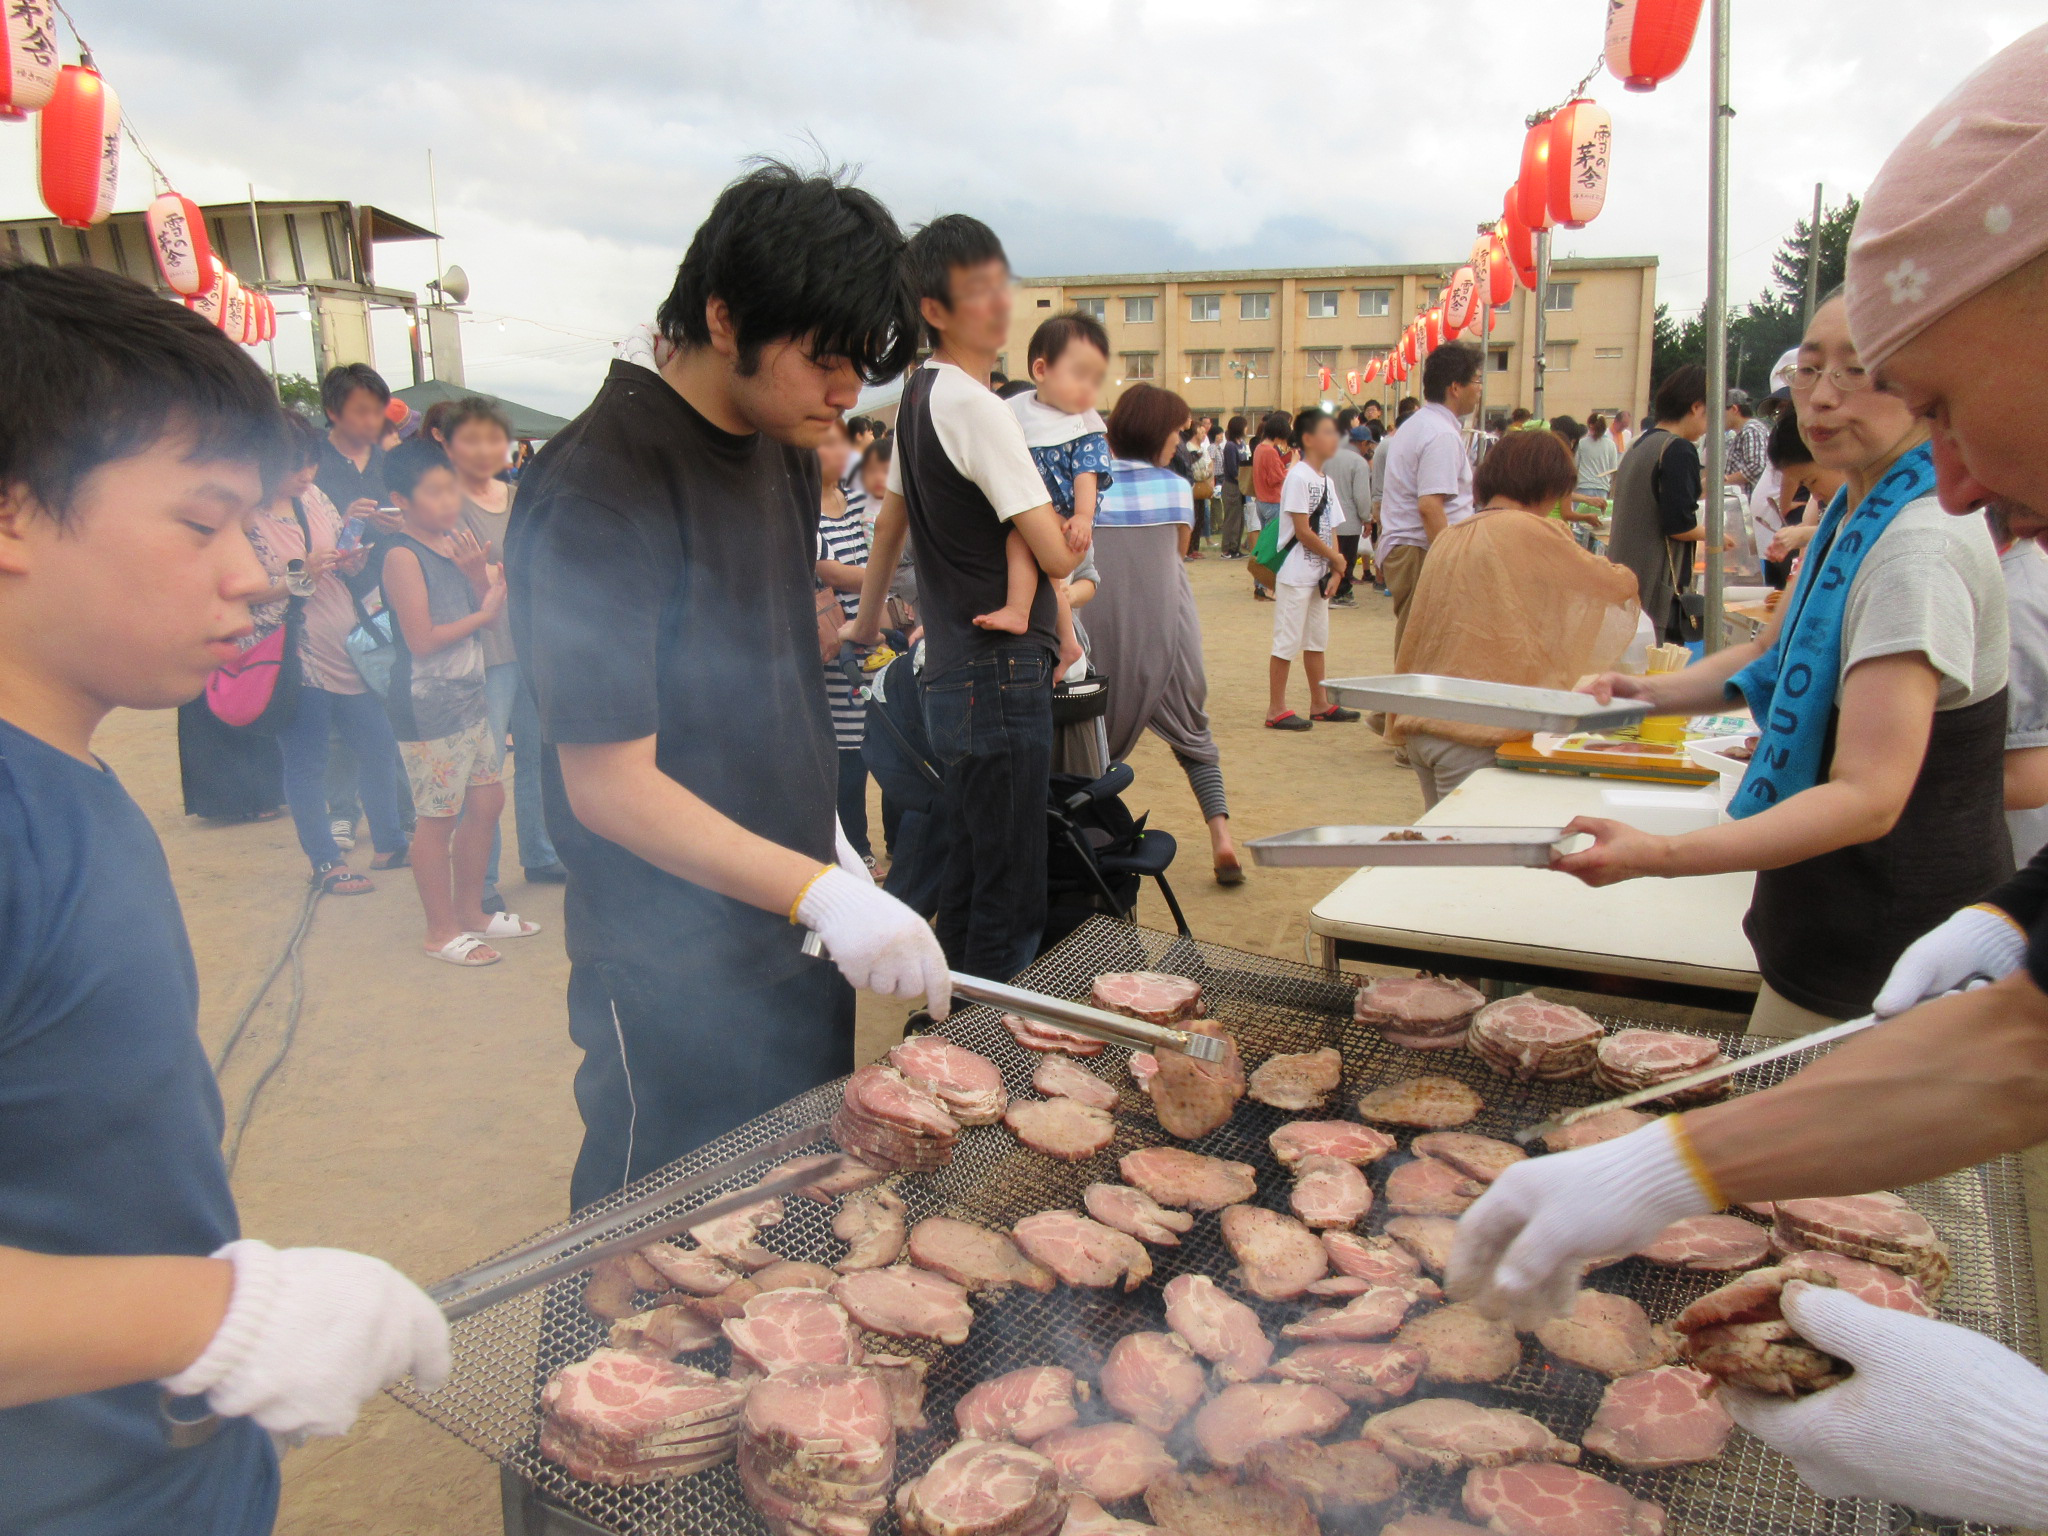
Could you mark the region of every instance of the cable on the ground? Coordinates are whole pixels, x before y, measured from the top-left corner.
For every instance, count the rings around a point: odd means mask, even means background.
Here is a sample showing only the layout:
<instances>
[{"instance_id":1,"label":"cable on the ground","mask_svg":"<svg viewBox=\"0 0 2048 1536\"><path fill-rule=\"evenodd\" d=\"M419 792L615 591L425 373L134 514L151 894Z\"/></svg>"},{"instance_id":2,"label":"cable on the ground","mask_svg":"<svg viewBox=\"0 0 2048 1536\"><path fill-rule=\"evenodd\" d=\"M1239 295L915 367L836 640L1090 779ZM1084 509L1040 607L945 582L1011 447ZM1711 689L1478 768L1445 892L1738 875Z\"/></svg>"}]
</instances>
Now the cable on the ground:
<instances>
[{"instance_id":1,"label":"cable on the ground","mask_svg":"<svg viewBox=\"0 0 2048 1536\"><path fill-rule=\"evenodd\" d=\"M316 884L310 887L297 924L270 968L237 1019L229 1035L213 1061L213 1069L218 1080L281 971L289 964L292 969L292 990L286 1014L284 1035L276 1052L245 1095L224 1144L224 1161L231 1176L241 1145L260 1094L285 1061L294 1043L305 995L302 943L323 890Z\"/></svg>"}]
</instances>

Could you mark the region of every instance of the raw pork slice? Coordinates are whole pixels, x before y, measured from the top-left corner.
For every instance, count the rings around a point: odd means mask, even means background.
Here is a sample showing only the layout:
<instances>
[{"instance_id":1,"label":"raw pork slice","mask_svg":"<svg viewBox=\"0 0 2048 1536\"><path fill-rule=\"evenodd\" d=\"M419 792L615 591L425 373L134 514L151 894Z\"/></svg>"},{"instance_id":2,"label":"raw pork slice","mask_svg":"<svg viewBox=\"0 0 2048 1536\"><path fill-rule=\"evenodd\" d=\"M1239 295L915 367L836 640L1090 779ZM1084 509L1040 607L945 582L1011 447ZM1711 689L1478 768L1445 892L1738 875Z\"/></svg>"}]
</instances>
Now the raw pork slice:
<instances>
[{"instance_id":1,"label":"raw pork slice","mask_svg":"<svg viewBox=\"0 0 2048 1536\"><path fill-rule=\"evenodd\" d=\"M1091 1218L1155 1246L1179 1246L1179 1236L1192 1228L1195 1218L1185 1212L1161 1206L1143 1191L1128 1185L1098 1182L1089 1185L1083 1192L1084 1207Z\"/></svg>"},{"instance_id":2,"label":"raw pork slice","mask_svg":"<svg viewBox=\"0 0 2048 1536\"><path fill-rule=\"evenodd\" d=\"M1264 1374L1272 1356L1273 1347L1253 1309L1223 1292L1209 1277L1197 1274L1183 1274L1169 1281L1163 1291L1167 1323L1196 1353L1216 1364L1216 1374L1226 1382L1252 1380Z\"/></svg>"},{"instance_id":3,"label":"raw pork slice","mask_svg":"<svg viewBox=\"0 0 2048 1536\"><path fill-rule=\"evenodd\" d=\"M1429 1129L1448 1129L1471 1122L1485 1105L1477 1093L1457 1079L1440 1076L1425 1076L1394 1082L1365 1095L1358 1102L1358 1113L1365 1120Z\"/></svg>"},{"instance_id":4,"label":"raw pork slice","mask_svg":"<svg viewBox=\"0 0 2048 1536\"><path fill-rule=\"evenodd\" d=\"M1733 1429L1733 1421L1711 1391L1713 1378L1686 1366L1665 1366L1618 1378L1609 1384L1584 1438L1584 1446L1631 1470L1645 1470L1711 1461L1720 1455Z\"/></svg>"},{"instance_id":5,"label":"raw pork slice","mask_svg":"<svg viewBox=\"0 0 2048 1536\"><path fill-rule=\"evenodd\" d=\"M1395 1342L1420 1348L1428 1358L1423 1377L1430 1382L1473 1383L1496 1381L1512 1373L1521 1362L1522 1348L1513 1328L1507 1323L1486 1316L1469 1303L1456 1303L1408 1320L1396 1336Z\"/></svg>"},{"instance_id":6,"label":"raw pork slice","mask_svg":"<svg viewBox=\"0 0 2048 1536\"><path fill-rule=\"evenodd\" d=\"M1393 1168L1389 1174L1385 1191L1390 1210L1403 1215L1454 1217L1463 1213L1484 1193L1485 1185L1461 1173L1450 1165L1422 1155Z\"/></svg>"},{"instance_id":7,"label":"raw pork slice","mask_svg":"<svg viewBox=\"0 0 2048 1536\"><path fill-rule=\"evenodd\" d=\"M1486 1001L1481 993L1460 981L1423 974L1412 977L1377 978L1359 990L1353 1014L1357 1023L1378 1029L1389 1043L1412 1049L1445 1049L1463 1045L1472 1016Z\"/></svg>"},{"instance_id":8,"label":"raw pork slice","mask_svg":"<svg viewBox=\"0 0 2048 1536\"><path fill-rule=\"evenodd\" d=\"M1268 1137L1270 1149L1283 1165L1292 1165L1307 1156L1334 1156L1359 1166L1374 1162L1396 1149L1399 1142L1384 1132L1351 1121L1294 1121L1277 1129Z\"/></svg>"},{"instance_id":9,"label":"raw pork slice","mask_svg":"<svg viewBox=\"0 0 2048 1536\"><path fill-rule=\"evenodd\" d=\"M1442 1217L1402 1217L1389 1219L1383 1233L1417 1258L1423 1267L1441 1279L1447 1267L1455 1237L1456 1221Z\"/></svg>"},{"instance_id":10,"label":"raw pork slice","mask_svg":"<svg viewBox=\"0 0 2048 1536\"><path fill-rule=\"evenodd\" d=\"M841 1106L831 1121L832 1136L846 1150L879 1167L928 1171L948 1163L961 1125L930 1092L909 1082L895 1068L873 1064L859 1068L848 1080Z\"/></svg>"},{"instance_id":11,"label":"raw pork slice","mask_svg":"<svg viewBox=\"0 0 2048 1536\"><path fill-rule=\"evenodd\" d=\"M1248 1093L1255 1101L1277 1108L1300 1111L1322 1108L1341 1081L1343 1060L1336 1050L1327 1047L1310 1052L1275 1055L1267 1060L1251 1074Z\"/></svg>"},{"instance_id":12,"label":"raw pork slice","mask_svg":"<svg viewBox=\"0 0 2048 1536\"><path fill-rule=\"evenodd\" d=\"M699 1296L716 1295L730 1287L739 1277L739 1273L711 1254L700 1249L684 1249L668 1242L656 1242L639 1249L636 1254L669 1285Z\"/></svg>"},{"instance_id":13,"label":"raw pork slice","mask_svg":"<svg viewBox=\"0 0 2048 1536\"><path fill-rule=\"evenodd\" d=\"M1118 1163L1123 1179L1164 1205L1201 1211L1214 1210L1253 1198L1257 1191L1254 1168L1248 1164L1211 1157L1171 1147L1147 1147L1125 1154Z\"/></svg>"},{"instance_id":14,"label":"raw pork slice","mask_svg":"<svg viewBox=\"0 0 2048 1536\"><path fill-rule=\"evenodd\" d=\"M1153 970L1107 974L1098 978L1091 988L1091 1001L1096 1007L1160 1025L1173 1025L1198 1015L1203 992L1198 982Z\"/></svg>"},{"instance_id":15,"label":"raw pork slice","mask_svg":"<svg viewBox=\"0 0 2048 1536\"><path fill-rule=\"evenodd\" d=\"M1511 1142L1464 1132L1432 1132L1414 1138L1411 1150L1419 1157L1434 1158L1481 1184L1490 1184L1510 1167L1527 1159L1528 1153Z\"/></svg>"},{"instance_id":16,"label":"raw pork slice","mask_svg":"<svg viewBox=\"0 0 2048 1536\"><path fill-rule=\"evenodd\" d=\"M860 1361L862 1350L846 1308L824 1292L799 1289L762 1293L749 1300L740 1316L726 1321L722 1329L734 1348L734 1377L763 1376L796 1366L811 1364L852 1365Z\"/></svg>"},{"instance_id":17,"label":"raw pork slice","mask_svg":"<svg viewBox=\"0 0 2048 1536\"><path fill-rule=\"evenodd\" d=\"M1662 1536L1666 1519L1661 1505L1637 1499L1619 1486L1571 1467L1543 1462L1524 1462L1498 1468L1477 1469L1469 1473L1462 1493L1465 1510L1500 1536Z\"/></svg>"},{"instance_id":18,"label":"raw pork slice","mask_svg":"<svg viewBox=\"0 0 2048 1536\"><path fill-rule=\"evenodd\" d=\"M1002 1119L1027 1147L1063 1161L1085 1161L1109 1145L1115 1136L1115 1121L1108 1112L1066 1096L1040 1100L1021 1100L1011 1104Z\"/></svg>"},{"instance_id":19,"label":"raw pork slice","mask_svg":"<svg viewBox=\"0 0 2048 1536\"><path fill-rule=\"evenodd\" d=\"M1365 1216L1372 1206L1372 1191L1363 1173L1353 1164L1333 1157L1313 1156L1302 1158L1293 1167L1294 1183L1290 1193L1290 1205L1295 1214L1312 1229L1350 1228Z\"/></svg>"},{"instance_id":20,"label":"raw pork slice","mask_svg":"<svg viewBox=\"0 0 2048 1536\"><path fill-rule=\"evenodd\" d=\"M832 1218L831 1229L834 1236L849 1244L849 1251L834 1267L843 1272L885 1267L900 1258L906 1238L907 1208L904 1201L890 1189L879 1186L850 1196Z\"/></svg>"},{"instance_id":21,"label":"raw pork slice","mask_svg":"<svg viewBox=\"0 0 2048 1536\"><path fill-rule=\"evenodd\" d=\"M779 1261L782 1257L754 1241L761 1228L779 1224L785 1215L781 1198L768 1198L691 1229L688 1233L701 1250L733 1266L748 1270L757 1270Z\"/></svg>"},{"instance_id":22,"label":"raw pork slice","mask_svg":"<svg viewBox=\"0 0 2048 1536\"><path fill-rule=\"evenodd\" d=\"M1204 1404L1194 1419L1193 1436L1210 1463L1226 1469L1240 1466L1259 1444L1295 1437L1319 1438L1337 1427L1348 1414L1348 1405L1337 1395L1321 1387L1290 1382L1234 1383Z\"/></svg>"},{"instance_id":23,"label":"raw pork slice","mask_svg":"<svg viewBox=\"0 0 2048 1536\"><path fill-rule=\"evenodd\" d=\"M950 1217L933 1217L917 1223L909 1233L909 1252L912 1263L942 1276L971 1292L1000 1292L1015 1284L1040 1293L1051 1293L1056 1279L1049 1270L1025 1257L1010 1235Z\"/></svg>"},{"instance_id":24,"label":"raw pork slice","mask_svg":"<svg viewBox=\"0 0 2048 1536\"><path fill-rule=\"evenodd\" d=\"M1368 1417L1360 1433L1400 1466L1411 1469L1452 1471L1470 1467L1498 1467L1521 1461L1577 1462L1580 1448L1554 1434L1534 1417L1507 1409L1485 1407L1457 1398L1427 1398Z\"/></svg>"},{"instance_id":25,"label":"raw pork slice","mask_svg":"<svg viewBox=\"0 0 2048 1536\"><path fill-rule=\"evenodd\" d=\"M1707 1036L1646 1029L1623 1029L1597 1043L1594 1082L1616 1094L1636 1092L1725 1062L1726 1058L1717 1041ZM1726 1095L1731 1080L1725 1079L1672 1096L1666 1101L1675 1104L1699 1103Z\"/></svg>"},{"instance_id":26,"label":"raw pork slice","mask_svg":"<svg viewBox=\"0 0 2048 1536\"><path fill-rule=\"evenodd\" d=\"M1400 1492L1399 1470L1371 1445L1357 1439L1324 1445L1304 1437L1260 1445L1248 1459L1248 1471L1253 1480L1298 1494L1319 1514L1340 1521L1391 1500Z\"/></svg>"},{"instance_id":27,"label":"raw pork slice","mask_svg":"<svg viewBox=\"0 0 2048 1536\"><path fill-rule=\"evenodd\" d=\"M1786 1250L1819 1249L1893 1268L1918 1282L1930 1300L1938 1300L1952 1267L1947 1246L1929 1222L1896 1194L1881 1192L1863 1195L1789 1200L1775 1202L1774 1231Z\"/></svg>"},{"instance_id":28,"label":"raw pork slice","mask_svg":"<svg viewBox=\"0 0 2048 1536\"><path fill-rule=\"evenodd\" d=\"M1849 1367L1800 1338L1783 1315L1780 1298L1784 1285L1796 1278L1832 1286L1834 1278L1819 1270L1796 1275L1782 1266L1753 1270L1692 1302L1673 1324L1681 1338L1680 1358L1707 1374L1729 1384L1776 1395L1795 1396L1825 1388L1844 1378Z\"/></svg>"},{"instance_id":29,"label":"raw pork slice","mask_svg":"<svg viewBox=\"0 0 2048 1536\"><path fill-rule=\"evenodd\" d=\"M877 1373L859 1366L803 1366L757 1380L748 1395L739 1433L739 1473L743 1490L777 1536L803 1536L807 1533L859 1536L885 1511L887 1488L895 1467L895 1427L889 1394Z\"/></svg>"},{"instance_id":30,"label":"raw pork slice","mask_svg":"<svg viewBox=\"0 0 2048 1536\"><path fill-rule=\"evenodd\" d=\"M1239 1483L1228 1473L1168 1474L1155 1481L1145 1492L1146 1508L1159 1527L1178 1536L1320 1536L1317 1518L1301 1495L1264 1483Z\"/></svg>"},{"instance_id":31,"label":"raw pork slice","mask_svg":"<svg viewBox=\"0 0 2048 1536\"><path fill-rule=\"evenodd\" d=\"M1001 1117L1009 1099L999 1068L990 1059L933 1034L909 1036L890 1051L887 1058L906 1080L929 1091L961 1125L991 1124Z\"/></svg>"},{"instance_id":32,"label":"raw pork slice","mask_svg":"<svg viewBox=\"0 0 2048 1536\"><path fill-rule=\"evenodd\" d=\"M1019 1369L977 1384L961 1397L953 1413L963 1438L1011 1439L1028 1444L1078 1421L1077 1380L1071 1371L1059 1367L1044 1366Z\"/></svg>"},{"instance_id":33,"label":"raw pork slice","mask_svg":"<svg viewBox=\"0 0 2048 1536\"><path fill-rule=\"evenodd\" d=\"M1329 1342L1304 1345L1277 1363L1273 1372L1282 1379L1321 1386L1351 1402L1378 1407L1412 1392L1428 1359L1421 1349L1390 1343Z\"/></svg>"},{"instance_id":34,"label":"raw pork slice","mask_svg":"<svg viewBox=\"0 0 2048 1536\"><path fill-rule=\"evenodd\" d=\"M1032 1081L1035 1089L1047 1097L1067 1097L1098 1110L1115 1111L1121 1096L1113 1086L1061 1054L1046 1054L1035 1068Z\"/></svg>"},{"instance_id":35,"label":"raw pork slice","mask_svg":"<svg viewBox=\"0 0 2048 1536\"><path fill-rule=\"evenodd\" d=\"M1062 1429L1037 1442L1037 1448L1053 1463L1065 1481L1093 1499L1116 1503L1142 1494L1153 1481L1172 1472L1177 1464L1156 1435L1134 1424L1112 1421Z\"/></svg>"},{"instance_id":36,"label":"raw pork slice","mask_svg":"<svg viewBox=\"0 0 2048 1536\"><path fill-rule=\"evenodd\" d=\"M1613 1377L1631 1374L1671 1362L1675 1357L1677 1340L1670 1329L1652 1323L1641 1306L1629 1298L1588 1289L1578 1292L1571 1315L1547 1320L1535 1329L1539 1342L1560 1360Z\"/></svg>"},{"instance_id":37,"label":"raw pork slice","mask_svg":"<svg viewBox=\"0 0 2048 1536\"><path fill-rule=\"evenodd\" d=\"M1066 1519L1058 1536L1161 1536L1157 1528L1143 1522L1120 1519L1111 1515L1095 1500L1085 1493L1074 1493L1071 1498Z\"/></svg>"},{"instance_id":38,"label":"raw pork slice","mask_svg":"<svg viewBox=\"0 0 2048 1536\"><path fill-rule=\"evenodd\" d=\"M1545 1148L1551 1152L1568 1151L1618 1138L1651 1123L1654 1117L1632 1109L1615 1109L1584 1118L1543 1137Z\"/></svg>"},{"instance_id":39,"label":"raw pork slice","mask_svg":"<svg viewBox=\"0 0 2048 1536\"><path fill-rule=\"evenodd\" d=\"M588 1358L557 1370L542 1391L541 1453L585 1480L609 1484L634 1484L687 1475L731 1457L747 1387L695 1369L623 1350L599 1349Z\"/></svg>"},{"instance_id":40,"label":"raw pork slice","mask_svg":"<svg viewBox=\"0 0 2048 1536\"><path fill-rule=\"evenodd\" d=\"M1100 1370L1098 1383L1105 1402L1119 1414L1161 1437L1167 1437L1207 1394L1206 1374L1187 1344L1173 1333L1139 1332L1120 1337Z\"/></svg>"},{"instance_id":41,"label":"raw pork slice","mask_svg":"<svg viewBox=\"0 0 2048 1536\"><path fill-rule=\"evenodd\" d=\"M1563 1081L1587 1076L1594 1066L1596 1047L1605 1034L1600 1024L1578 1009L1526 994L1489 1003L1473 1017L1470 1032L1471 1049L1497 1071L1516 1080Z\"/></svg>"},{"instance_id":42,"label":"raw pork slice","mask_svg":"<svg viewBox=\"0 0 2048 1536\"><path fill-rule=\"evenodd\" d=\"M1245 1072L1233 1039L1222 1028L1206 1021L1190 1019L1183 1025L1188 1032L1209 1034L1225 1040L1225 1057L1219 1062L1205 1062L1171 1049L1155 1053L1156 1073L1145 1086L1161 1126L1177 1139L1190 1140L1206 1135L1229 1121L1245 1091Z\"/></svg>"},{"instance_id":43,"label":"raw pork slice","mask_svg":"<svg viewBox=\"0 0 2048 1536\"><path fill-rule=\"evenodd\" d=\"M1319 1341L1357 1341L1386 1338L1397 1330L1416 1299L1410 1291L1396 1287L1373 1287L1339 1308L1321 1308L1310 1311L1299 1320L1283 1327L1282 1334L1286 1338Z\"/></svg>"},{"instance_id":44,"label":"raw pork slice","mask_svg":"<svg viewBox=\"0 0 2048 1536\"><path fill-rule=\"evenodd\" d=\"M949 1344L964 1343L974 1318L965 1289L946 1278L907 1264L844 1275L833 1284L831 1293L862 1328L893 1337L930 1339Z\"/></svg>"},{"instance_id":45,"label":"raw pork slice","mask_svg":"<svg viewBox=\"0 0 2048 1536\"><path fill-rule=\"evenodd\" d=\"M1886 1267L1822 1250L1797 1252L1785 1258L1780 1266L1795 1278L1809 1279L1822 1284L1829 1283L1873 1305L1925 1317L1936 1315L1917 1281Z\"/></svg>"},{"instance_id":46,"label":"raw pork slice","mask_svg":"<svg viewBox=\"0 0 2048 1536\"><path fill-rule=\"evenodd\" d=\"M1066 1054L1079 1057L1099 1055L1106 1043L1096 1038L1005 1012L1001 1017L1004 1025L1024 1048L1041 1052Z\"/></svg>"},{"instance_id":47,"label":"raw pork slice","mask_svg":"<svg viewBox=\"0 0 2048 1536\"><path fill-rule=\"evenodd\" d=\"M1004 1442L964 1441L941 1454L922 1477L906 1481L896 1492L895 1504L902 1530L909 1536L1051 1536L1065 1519L1068 1496L1062 1491L1058 1472L1043 1455Z\"/></svg>"},{"instance_id":48,"label":"raw pork slice","mask_svg":"<svg viewBox=\"0 0 2048 1536\"><path fill-rule=\"evenodd\" d=\"M1666 1229L1635 1255L1654 1263L1702 1271L1726 1271L1746 1269L1762 1263L1769 1255L1769 1229L1734 1216L1713 1214L1684 1218Z\"/></svg>"},{"instance_id":49,"label":"raw pork slice","mask_svg":"<svg viewBox=\"0 0 2048 1536\"><path fill-rule=\"evenodd\" d=\"M1292 1300L1327 1272L1327 1256L1315 1234L1293 1218L1259 1207L1239 1204L1226 1208L1220 1221L1223 1239L1240 1264L1236 1276L1247 1291L1264 1301Z\"/></svg>"},{"instance_id":50,"label":"raw pork slice","mask_svg":"<svg viewBox=\"0 0 2048 1536\"><path fill-rule=\"evenodd\" d=\"M1135 1290L1153 1270L1146 1248L1134 1238L1073 1211L1047 1211L1024 1218L1013 1229L1017 1242L1026 1254L1071 1286L1105 1288L1121 1284L1125 1291Z\"/></svg>"}]
</instances>

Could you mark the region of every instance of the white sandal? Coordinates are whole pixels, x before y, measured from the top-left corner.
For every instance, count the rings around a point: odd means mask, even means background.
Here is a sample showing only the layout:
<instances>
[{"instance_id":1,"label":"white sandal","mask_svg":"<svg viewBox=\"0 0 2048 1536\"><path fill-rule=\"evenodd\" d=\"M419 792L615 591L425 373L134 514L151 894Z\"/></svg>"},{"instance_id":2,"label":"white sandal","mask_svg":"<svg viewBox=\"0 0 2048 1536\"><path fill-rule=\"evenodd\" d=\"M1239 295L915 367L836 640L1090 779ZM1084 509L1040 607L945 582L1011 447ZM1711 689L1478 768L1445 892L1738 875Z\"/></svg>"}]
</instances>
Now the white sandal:
<instances>
[{"instance_id":1,"label":"white sandal","mask_svg":"<svg viewBox=\"0 0 2048 1536\"><path fill-rule=\"evenodd\" d=\"M542 930L538 923L523 920L513 913L500 912L492 914L485 928L471 931L471 936L488 939L521 938L534 936Z\"/></svg>"},{"instance_id":2,"label":"white sandal","mask_svg":"<svg viewBox=\"0 0 2048 1536\"><path fill-rule=\"evenodd\" d=\"M496 963L503 956L493 951L488 959L474 957L474 952L486 947L481 938L474 934L464 934L456 937L437 950L424 951L429 958L466 968L479 968Z\"/></svg>"}]
</instances>

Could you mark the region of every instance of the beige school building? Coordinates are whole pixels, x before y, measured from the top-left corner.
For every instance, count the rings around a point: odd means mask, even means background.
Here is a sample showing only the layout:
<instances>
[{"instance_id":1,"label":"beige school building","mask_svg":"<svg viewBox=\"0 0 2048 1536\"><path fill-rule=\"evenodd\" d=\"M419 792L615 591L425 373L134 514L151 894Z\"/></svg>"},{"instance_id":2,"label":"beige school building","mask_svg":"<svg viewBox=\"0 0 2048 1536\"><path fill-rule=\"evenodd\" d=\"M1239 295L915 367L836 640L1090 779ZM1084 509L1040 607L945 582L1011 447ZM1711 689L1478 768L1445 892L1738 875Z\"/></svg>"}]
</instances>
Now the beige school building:
<instances>
[{"instance_id":1,"label":"beige school building","mask_svg":"<svg viewBox=\"0 0 2048 1536\"><path fill-rule=\"evenodd\" d=\"M1419 369L1398 387L1382 380L1350 396L1346 376L1394 348L1408 319L1435 301L1450 269L1438 263L1346 267L1023 278L1002 371L1023 377L1029 338L1040 321L1070 308L1090 312L1108 328L1111 351L1105 413L1123 388L1142 381L1177 390L1198 416L1353 403L1420 393ZM1546 291L1545 412L1577 416L1625 409L1639 419L1649 397L1657 258L1651 257L1555 259ZM1532 404L1536 367L1534 294L1518 288L1488 339L1487 415ZM1329 389L1319 382L1324 366L1332 373Z\"/></svg>"}]
</instances>

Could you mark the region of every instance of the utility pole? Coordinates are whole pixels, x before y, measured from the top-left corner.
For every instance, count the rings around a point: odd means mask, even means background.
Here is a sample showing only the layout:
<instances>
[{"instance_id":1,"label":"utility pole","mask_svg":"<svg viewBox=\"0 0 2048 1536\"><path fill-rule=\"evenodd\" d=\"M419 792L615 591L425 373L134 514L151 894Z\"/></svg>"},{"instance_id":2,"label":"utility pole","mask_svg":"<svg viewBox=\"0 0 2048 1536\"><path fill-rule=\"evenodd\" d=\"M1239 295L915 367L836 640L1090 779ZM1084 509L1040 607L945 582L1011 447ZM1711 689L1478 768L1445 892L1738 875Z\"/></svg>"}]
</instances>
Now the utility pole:
<instances>
[{"instance_id":1,"label":"utility pole","mask_svg":"<svg viewBox=\"0 0 2048 1536\"><path fill-rule=\"evenodd\" d=\"M1545 402L1545 377L1547 353L1547 302L1551 268L1550 246L1551 235L1548 229L1534 233L1537 276L1535 295L1534 342L1534 365L1531 409L1536 419L1548 420Z\"/></svg>"},{"instance_id":2,"label":"utility pole","mask_svg":"<svg viewBox=\"0 0 2048 1536\"><path fill-rule=\"evenodd\" d=\"M251 225L258 261L258 274L262 292L268 297L269 279L266 253L252 184L246 184ZM281 388L278 377L274 334L267 343L268 367L274 391L281 397ZM316 376L318 371L316 354Z\"/></svg>"},{"instance_id":3,"label":"utility pole","mask_svg":"<svg viewBox=\"0 0 2048 1536\"><path fill-rule=\"evenodd\" d=\"M1726 435L1723 424L1727 392L1727 299L1729 147L1730 0L1713 0L1711 15L1708 270L1706 308L1706 396L1708 429L1705 437L1704 514L1705 579L1703 628L1704 648L1709 654L1722 648L1724 636L1723 496L1726 472Z\"/></svg>"},{"instance_id":4,"label":"utility pole","mask_svg":"<svg viewBox=\"0 0 2048 1536\"><path fill-rule=\"evenodd\" d=\"M1819 269L1821 226L1823 215L1823 185L1817 182L1814 189L1813 211L1809 229L1809 249L1807 255L1802 313L1802 331L1811 320L1816 304Z\"/></svg>"}]
</instances>

